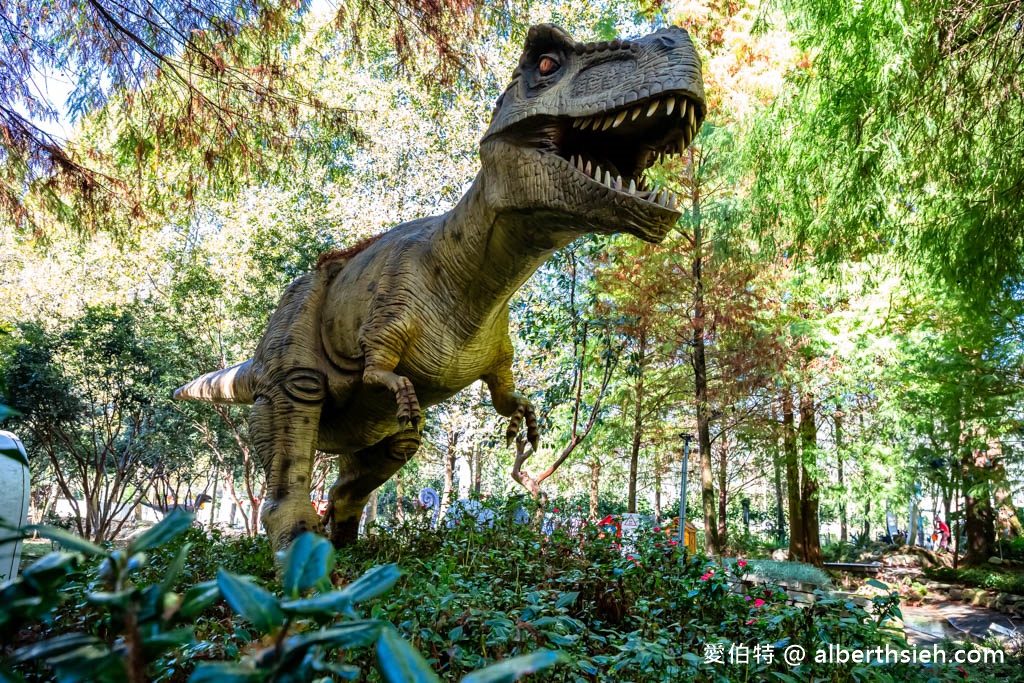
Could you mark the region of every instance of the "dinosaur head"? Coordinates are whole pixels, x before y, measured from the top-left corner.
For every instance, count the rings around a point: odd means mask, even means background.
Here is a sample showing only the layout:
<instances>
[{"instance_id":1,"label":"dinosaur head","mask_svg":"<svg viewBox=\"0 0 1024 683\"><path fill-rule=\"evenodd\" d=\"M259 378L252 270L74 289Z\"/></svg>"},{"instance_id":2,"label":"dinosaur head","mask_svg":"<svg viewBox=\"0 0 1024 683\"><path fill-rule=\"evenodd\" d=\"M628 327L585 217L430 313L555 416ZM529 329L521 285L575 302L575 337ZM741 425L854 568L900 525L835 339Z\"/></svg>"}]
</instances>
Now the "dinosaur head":
<instances>
[{"instance_id":1,"label":"dinosaur head","mask_svg":"<svg viewBox=\"0 0 1024 683\"><path fill-rule=\"evenodd\" d=\"M706 111L700 60L687 33L679 27L665 28L638 40L589 43L575 42L565 31L553 25L543 24L532 27L510 85L497 101L489 127L481 143L482 172L487 181L489 204L499 211L539 213L560 217L564 226L575 232L627 232L654 243L661 240L678 219L677 200L668 190L651 187L643 172L665 155L679 154L686 150L704 120Z\"/></svg>"}]
</instances>

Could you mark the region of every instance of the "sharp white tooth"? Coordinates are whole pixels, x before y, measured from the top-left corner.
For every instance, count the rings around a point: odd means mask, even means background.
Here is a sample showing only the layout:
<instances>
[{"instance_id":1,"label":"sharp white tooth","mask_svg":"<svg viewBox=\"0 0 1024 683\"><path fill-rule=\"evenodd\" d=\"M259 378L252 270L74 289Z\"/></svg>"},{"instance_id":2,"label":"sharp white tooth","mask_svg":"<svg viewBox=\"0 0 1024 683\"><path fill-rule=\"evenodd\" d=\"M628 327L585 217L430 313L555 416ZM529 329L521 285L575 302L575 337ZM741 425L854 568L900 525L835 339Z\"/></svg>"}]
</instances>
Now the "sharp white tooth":
<instances>
[{"instance_id":1,"label":"sharp white tooth","mask_svg":"<svg viewBox=\"0 0 1024 683\"><path fill-rule=\"evenodd\" d=\"M623 110L616 116L612 124L612 127L618 127L624 120L627 114L627 111Z\"/></svg>"},{"instance_id":2,"label":"sharp white tooth","mask_svg":"<svg viewBox=\"0 0 1024 683\"><path fill-rule=\"evenodd\" d=\"M605 170L603 179L603 183L607 186L612 187L612 178L609 171Z\"/></svg>"},{"instance_id":3,"label":"sharp white tooth","mask_svg":"<svg viewBox=\"0 0 1024 683\"><path fill-rule=\"evenodd\" d=\"M680 111L679 115L681 119L687 118L689 106L687 100L684 98L680 98L679 104L680 108Z\"/></svg>"},{"instance_id":4,"label":"sharp white tooth","mask_svg":"<svg viewBox=\"0 0 1024 683\"><path fill-rule=\"evenodd\" d=\"M587 124L587 119L580 118L576 118L573 122L573 128L582 128Z\"/></svg>"},{"instance_id":5,"label":"sharp white tooth","mask_svg":"<svg viewBox=\"0 0 1024 683\"><path fill-rule=\"evenodd\" d=\"M601 128L602 131L608 129L612 126L613 122L613 117L609 116L604 119L604 122ZM595 128L596 130L596 125Z\"/></svg>"},{"instance_id":6,"label":"sharp white tooth","mask_svg":"<svg viewBox=\"0 0 1024 683\"><path fill-rule=\"evenodd\" d=\"M615 190L620 191L622 190L622 180L621 176L617 176L615 179L613 187Z\"/></svg>"},{"instance_id":7,"label":"sharp white tooth","mask_svg":"<svg viewBox=\"0 0 1024 683\"><path fill-rule=\"evenodd\" d=\"M648 193L647 200L653 203L656 203L658 193L660 189L658 186L654 186Z\"/></svg>"},{"instance_id":8,"label":"sharp white tooth","mask_svg":"<svg viewBox=\"0 0 1024 683\"><path fill-rule=\"evenodd\" d=\"M634 179L630 179L629 190L628 190L631 195L635 195L636 193L636 184Z\"/></svg>"},{"instance_id":9,"label":"sharp white tooth","mask_svg":"<svg viewBox=\"0 0 1024 683\"><path fill-rule=\"evenodd\" d=\"M642 111L642 107L639 106L634 108L631 112L631 120L635 120L638 118Z\"/></svg>"},{"instance_id":10,"label":"sharp white tooth","mask_svg":"<svg viewBox=\"0 0 1024 683\"><path fill-rule=\"evenodd\" d=\"M602 180L602 170L600 166L596 164L594 173L593 178L599 182L603 181Z\"/></svg>"},{"instance_id":11,"label":"sharp white tooth","mask_svg":"<svg viewBox=\"0 0 1024 683\"><path fill-rule=\"evenodd\" d=\"M582 157L578 156L575 159L575 165L581 172L585 169L584 168Z\"/></svg>"},{"instance_id":12,"label":"sharp white tooth","mask_svg":"<svg viewBox=\"0 0 1024 683\"><path fill-rule=\"evenodd\" d=\"M648 108L646 115L648 117L652 116L658 108L659 101L655 99Z\"/></svg>"},{"instance_id":13,"label":"sharp white tooth","mask_svg":"<svg viewBox=\"0 0 1024 683\"><path fill-rule=\"evenodd\" d=\"M675 105L675 98L669 97L666 101L666 115L671 115L674 109Z\"/></svg>"},{"instance_id":14,"label":"sharp white tooth","mask_svg":"<svg viewBox=\"0 0 1024 683\"><path fill-rule=\"evenodd\" d=\"M691 124L689 128L690 137L690 141L692 144L692 142L695 138L697 133L696 126L695 124Z\"/></svg>"},{"instance_id":15,"label":"sharp white tooth","mask_svg":"<svg viewBox=\"0 0 1024 683\"><path fill-rule=\"evenodd\" d=\"M586 164L585 171L585 173L589 176L593 177L592 174L592 166L590 161L588 160Z\"/></svg>"},{"instance_id":16,"label":"sharp white tooth","mask_svg":"<svg viewBox=\"0 0 1024 683\"><path fill-rule=\"evenodd\" d=\"M669 200L669 208L674 211L677 210L677 195L671 194Z\"/></svg>"},{"instance_id":17,"label":"sharp white tooth","mask_svg":"<svg viewBox=\"0 0 1024 683\"><path fill-rule=\"evenodd\" d=\"M579 126L580 131L581 130L586 130L590 125L591 121L592 120L588 118L582 120Z\"/></svg>"},{"instance_id":18,"label":"sharp white tooth","mask_svg":"<svg viewBox=\"0 0 1024 683\"><path fill-rule=\"evenodd\" d=\"M689 127L693 130L696 126L695 119L695 108L691 105L686 113L688 118Z\"/></svg>"}]
</instances>

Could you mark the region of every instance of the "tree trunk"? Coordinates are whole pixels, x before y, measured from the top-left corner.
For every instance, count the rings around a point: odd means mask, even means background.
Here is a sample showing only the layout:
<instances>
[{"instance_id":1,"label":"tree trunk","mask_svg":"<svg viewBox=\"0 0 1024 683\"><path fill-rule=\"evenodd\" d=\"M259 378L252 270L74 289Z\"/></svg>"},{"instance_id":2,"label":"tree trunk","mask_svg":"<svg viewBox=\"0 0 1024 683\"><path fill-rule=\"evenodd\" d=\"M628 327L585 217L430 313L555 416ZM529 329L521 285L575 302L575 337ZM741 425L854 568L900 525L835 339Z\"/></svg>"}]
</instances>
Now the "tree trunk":
<instances>
[{"instance_id":1,"label":"tree trunk","mask_svg":"<svg viewBox=\"0 0 1024 683\"><path fill-rule=\"evenodd\" d=\"M662 483L661 460L659 453L655 451L654 456L654 525L659 527L661 519L661 497Z\"/></svg>"},{"instance_id":2,"label":"tree trunk","mask_svg":"<svg viewBox=\"0 0 1024 683\"><path fill-rule=\"evenodd\" d=\"M792 391L789 386L783 389L782 402L783 432L783 447L785 456L789 517L789 558L794 561L802 561L805 555L804 545L805 539L803 531L803 511L801 505L800 476L800 461L797 445Z\"/></svg>"},{"instance_id":3,"label":"tree trunk","mask_svg":"<svg viewBox=\"0 0 1024 683\"><path fill-rule=\"evenodd\" d=\"M870 521L871 503L870 499L865 502L863 525L863 535L865 542L870 542L871 538L871 528Z\"/></svg>"},{"instance_id":4,"label":"tree trunk","mask_svg":"<svg viewBox=\"0 0 1024 683\"><path fill-rule=\"evenodd\" d=\"M835 441L837 457L837 472L839 495L840 537L840 542L844 543L848 542L847 497L847 493L844 474L843 429L843 414L840 405L837 404L834 416L835 424Z\"/></svg>"},{"instance_id":5,"label":"tree trunk","mask_svg":"<svg viewBox=\"0 0 1024 683\"><path fill-rule=\"evenodd\" d=\"M444 456L444 477L440 503L439 520L444 518L451 502L454 485L454 473L456 462L456 451L455 444L450 440L448 449Z\"/></svg>"},{"instance_id":6,"label":"tree trunk","mask_svg":"<svg viewBox=\"0 0 1024 683\"><path fill-rule=\"evenodd\" d=\"M701 498L705 535L705 546L708 554L720 554L721 548L718 537L710 432L710 407L708 403L708 387L705 345L705 316L704 285L702 277L702 249L703 235L699 183L691 176L691 224L693 228L693 256L691 276L693 286L692 361L695 384L695 410L702 490ZM690 169L696 168L693 149L688 152Z\"/></svg>"},{"instance_id":7,"label":"tree trunk","mask_svg":"<svg viewBox=\"0 0 1024 683\"><path fill-rule=\"evenodd\" d=\"M637 513L637 485L639 462L639 455L642 443L643 431L644 368L644 360L646 356L647 345L646 328L641 328L637 342L638 359L638 372L634 386L635 397L633 434L628 485L628 512Z\"/></svg>"},{"instance_id":8,"label":"tree trunk","mask_svg":"<svg viewBox=\"0 0 1024 683\"><path fill-rule=\"evenodd\" d=\"M784 510L784 496L782 483L781 464L783 457L776 428L778 419L774 400L771 407L771 421L773 429L773 454L772 462L773 466L776 512L776 541L780 543L785 536L785 526L786 522Z\"/></svg>"},{"instance_id":9,"label":"tree trunk","mask_svg":"<svg viewBox=\"0 0 1024 683\"><path fill-rule=\"evenodd\" d=\"M728 448L726 442L723 440L720 445L720 450L718 498L718 542L720 547L724 550L727 546L728 539L727 522L727 474Z\"/></svg>"},{"instance_id":10,"label":"tree trunk","mask_svg":"<svg viewBox=\"0 0 1024 683\"><path fill-rule=\"evenodd\" d=\"M996 513L999 525L998 540L1007 540L1018 537L1024 533L1014 504L1004 462L1002 443L992 438L989 442L989 452L993 464L992 469L993 494Z\"/></svg>"},{"instance_id":11,"label":"tree trunk","mask_svg":"<svg viewBox=\"0 0 1024 683\"><path fill-rule=\"evenodd\" d=\"M589 507L590 520L594 521L598 520L599 488L601 463L599 457L595 455L592 458L590 465L590 485L589 492L590 494Z\"/></svg>"},{"instance_id":12,"label":"tree trunk","mask_svg":"<svg viewBox=\"0 0 1024 683\"><path fill-rule=\"evenodd\" d=\"M480 495L482 488L482 445L478 442L474 447L472 452L473 462L473 484L472 488L474 493Z\"/></svg>"},{"instance_id":13,"label":"tree trunk","mask_svg":"<svg viewBox=\"0 0 1024 683\"><path fill-rule=\"evenodd\" d=\"M374 490L370 495L365 507L364 532L367 536L375 534L374 523L378 515L378 491Z\"/></svg>"},{"instance_id":14,"label":"tree trunk","mask_svg":"<svg viewBox=\"0 0 1024 683\"><path fill-rule=\"evenodd\" d=\"M991 500L989 474L987 470L988 458L987 451L970 442L962 445L962 472L964 499L964 527L967 543L967 553L963 563L968 566L983 564L994 554L994 517Z\"/></svg>"},{"instance_id":15,"label":"tree trunk","mask_svg":"<svg viewBox=\"0 0 1024 683\"><path fill-rule=\"evenodd\" d=\"M403 503L404 489L403 482L403 476L400 471L395 477L396 485L396 505L395 520L397 524L402 524L405 520L405 513Z\"/></svg>"},{"instance_id":16,"label":"tree trunk","mask_svg":"<svg viewBox=\"0 0 1024 683\"><path fill-rule=\"evenodd\" d=\"M817 431L813 393L807 392L801 396L800 405L801 467L801 511L804 540L804 561L819 567L823 566L819 532L819 487L816 477Z\"/></svg>"}]
</instances>

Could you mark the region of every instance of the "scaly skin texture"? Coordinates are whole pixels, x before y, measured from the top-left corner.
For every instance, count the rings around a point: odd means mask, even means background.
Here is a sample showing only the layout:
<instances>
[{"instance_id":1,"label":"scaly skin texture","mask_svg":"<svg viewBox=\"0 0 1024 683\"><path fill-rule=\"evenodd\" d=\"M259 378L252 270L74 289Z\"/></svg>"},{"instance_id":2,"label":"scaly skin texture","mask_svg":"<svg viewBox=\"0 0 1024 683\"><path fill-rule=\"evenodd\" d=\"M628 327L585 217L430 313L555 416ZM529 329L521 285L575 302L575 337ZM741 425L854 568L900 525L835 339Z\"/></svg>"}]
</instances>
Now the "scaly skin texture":
<instances>
[{"instance_id":1,"label":"scaly skin texture","mask_svg":"<svg viewBox=\"0 0 1024 683\"><path fill-rule=\"evenodd\" d=\"M514 389L507 306L512 295L552 253L583 234L627 232L650 242L660 241L679 218L674 195L647 187L641 175L660 155L685 151L703 121L705 110L700 61L685 30L668 28L636 41L578 44L556 26L532 27L511 84L499 99L480 148L482 167L470 190L450 212L398 225L378 238L322 257L316 270L297 279L286 291L251 361L198 378L175 392L175 398L252 404L250 435L269 482L262 518L276 550L306 530L326 531L337 547L355 540L361 513L369 494L393 475L416 453L420 443L421 411L481 379L487 383L497 413L510 418L506 436L514 439L525 422L526 436L536 446L538 434L533 405ZM329 510L320 520L310 504L309 491L314 449L338 454L340 476L331 489Z\"/></svg>"}]
</instances>

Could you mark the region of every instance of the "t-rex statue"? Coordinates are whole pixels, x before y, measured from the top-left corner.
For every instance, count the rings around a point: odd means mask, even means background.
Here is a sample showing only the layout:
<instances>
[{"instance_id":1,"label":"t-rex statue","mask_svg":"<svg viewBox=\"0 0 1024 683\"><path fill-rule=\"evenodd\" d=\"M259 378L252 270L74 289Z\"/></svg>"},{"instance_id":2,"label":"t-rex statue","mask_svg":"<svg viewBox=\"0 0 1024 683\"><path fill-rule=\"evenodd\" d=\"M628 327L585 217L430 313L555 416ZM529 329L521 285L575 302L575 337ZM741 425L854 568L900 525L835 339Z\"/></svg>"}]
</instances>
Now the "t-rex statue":
<instances>
[{"instance_id":1,"label":"t-rex statue","mask_svg":"<svg viewBox=\"0 0 1024 683\"><path fill-rule=\"evenodd\" d=\"M580 43L555 25L532 26L510 85L498 99L480 147L481 168L470 189L450 212L399 224L378 237L321 258L317 268L294 281L285 292L251 360L203 376L176 390L175 398L251 405L250 426L252 445L266 472L268 493L261 514L273 547L282 548L304 530L324 531L338 548L356 538L361 513L370 493L396 473L419 449L421 410L448 398L479 379L487 383L496 412L510 418L506 437L516 437L524 421L528 440L536 447L538 432L533 405L515 390L511 370L513 350L508 331L508 303L513 294L557 250L585 233L628 233L650 242L660 242L681 216L671 191L649 186L641 174L660 158L687 150L706 114L700 60L686 31L672 26L637 40ZM327 513L317 517L309 497L314 449L338 455L340 475L330 490Z\"/></svg>"}]
</instances>

